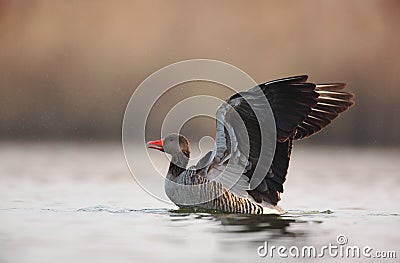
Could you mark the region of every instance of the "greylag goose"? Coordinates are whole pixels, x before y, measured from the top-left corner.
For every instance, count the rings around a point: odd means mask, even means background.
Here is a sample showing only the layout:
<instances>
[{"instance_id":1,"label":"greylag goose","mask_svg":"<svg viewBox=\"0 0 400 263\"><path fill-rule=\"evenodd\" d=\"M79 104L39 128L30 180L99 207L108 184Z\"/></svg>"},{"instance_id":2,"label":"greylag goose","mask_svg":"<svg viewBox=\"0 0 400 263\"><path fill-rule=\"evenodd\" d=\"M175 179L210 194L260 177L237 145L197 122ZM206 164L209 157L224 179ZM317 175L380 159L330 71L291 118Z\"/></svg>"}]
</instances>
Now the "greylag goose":
<instances>
[{"instance_id":1,"label":"greylag goose","mask_svg":"<svg viewBox=\"0 0 400 263\"><path fill-rule=\"evenodd\" d=\"M318 132L331 123L333 119L353 105L353 94L343 91L345 84L341 83L317 84L306 82L309 76L303 75L266 82L244 92L236 93L224 102L217 110L217 130L214 150L209 152L194 166L187 168L190 155L189 141L181 134L171 134L163 139L148 142L146 147L160 150L172 156L165 182L165 191L170 200L180 207L191 207L230 213L259 214L281 214L285 211L277 205L280 199L287 173L293 141L308 137ZM261 103L254 103L250 105L252 99L268 100L273 115L276 132L273 138L275 145L269 166L264 168L264 172L256 185L251 187L250 181L254 175L255 167L266 165L259 162L261 158L261 131L264 115L258 116L254 107L259 107ZM235 128L234 112L244 123L243 129ZM248 141L244 140L241 135L244 129L247 134ZM246 149L247 144L247 154L242 154ZM256 90L262 91L261 96Z\"/></svg>"}]
</instances>

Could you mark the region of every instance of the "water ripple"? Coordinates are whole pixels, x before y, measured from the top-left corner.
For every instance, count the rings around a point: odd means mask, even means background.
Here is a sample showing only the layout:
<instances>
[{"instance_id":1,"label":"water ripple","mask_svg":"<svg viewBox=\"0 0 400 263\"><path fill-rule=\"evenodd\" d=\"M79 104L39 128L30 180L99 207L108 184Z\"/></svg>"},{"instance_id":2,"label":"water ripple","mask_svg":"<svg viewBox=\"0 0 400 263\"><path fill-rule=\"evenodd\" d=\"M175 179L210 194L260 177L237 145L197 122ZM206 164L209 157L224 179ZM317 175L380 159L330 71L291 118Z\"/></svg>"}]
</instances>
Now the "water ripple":
<instances>
[{"instance_id":1,"label":"water ripple","mask_svg":"<svg viewBox=\"0 0 400 263\"><path fill-rule=\"evenodd\" d=\"M93 213L99 212L118 213L116 214L123 213L133 213L137 212L141 213L158 214L168 214L168 209L163 208L145 209L141 209L121 208L115 208L107 206L99 205L95 205L97 206L94 206L82 208L77 209L76 212L95 212Z\"/></svg>"}]
</instances>

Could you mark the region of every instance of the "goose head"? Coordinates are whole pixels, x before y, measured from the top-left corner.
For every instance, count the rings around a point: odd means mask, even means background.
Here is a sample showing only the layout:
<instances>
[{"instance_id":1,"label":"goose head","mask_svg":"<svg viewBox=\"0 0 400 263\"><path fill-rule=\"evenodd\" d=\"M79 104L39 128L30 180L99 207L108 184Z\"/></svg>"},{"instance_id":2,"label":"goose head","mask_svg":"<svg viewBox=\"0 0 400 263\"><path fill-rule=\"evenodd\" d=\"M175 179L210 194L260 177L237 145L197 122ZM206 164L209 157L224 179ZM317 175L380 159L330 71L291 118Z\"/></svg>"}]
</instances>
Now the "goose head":
<instances>
[{"instance_id":1,"label":"goose head","mask_svg":"<svg viewBox=\"0 0 400 263\"><path fill-rule=\"evenodd\" d=\"M189 158L190 154L190 150L189 143L188 139L184 136L179 134L170 134L163 139L152 141L147 142L147 147L149 148L158 150L169 154L173 156L183 155Z\"/></svg>"}]
</instances>

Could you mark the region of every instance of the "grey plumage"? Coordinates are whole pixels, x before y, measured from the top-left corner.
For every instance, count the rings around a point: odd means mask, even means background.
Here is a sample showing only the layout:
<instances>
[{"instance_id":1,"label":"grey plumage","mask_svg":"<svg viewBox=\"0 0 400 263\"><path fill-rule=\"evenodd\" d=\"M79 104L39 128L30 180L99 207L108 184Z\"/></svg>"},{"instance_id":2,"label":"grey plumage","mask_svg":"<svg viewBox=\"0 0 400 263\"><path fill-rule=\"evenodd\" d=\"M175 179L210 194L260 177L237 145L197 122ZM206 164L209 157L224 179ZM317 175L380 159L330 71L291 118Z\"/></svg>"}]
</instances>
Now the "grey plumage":
<instances>
[{"instance_id":1,"label":"grey plumage","mask_svg":"<svg viewBox=\"0 0 400 263\"><path fill-rule=\"evenodd\" d=\"M232 213L247 213L251 214L274 213L280 214L284 211L277 206L287 174L293 141L310 136L318 132L328 125L341 113L353 105L353 94L341 90L346 86L342 83L322 84L317 84L306 82L307 76L303 75L267 82L251 89L233 95L220 106L216 114L217 120L216 128L215 149L204 156L197 165L186 169L190 153L188 141L184 136L175 134L167 136L164 140L163 150L173 156L165 183L165 190L169 198L177 205L183 207L198 207ZM263 139L261 135L263 128L271 123L275 123L276 133L274 139L275 148L261 155ZM256 167L261 167L261 178L254 187L250 186L255 173ZM261 161L265 154L271 154L271 164ZM273 120L269 117L267 100L269 104L273 115Z\"/></svg>"}]
</instances>

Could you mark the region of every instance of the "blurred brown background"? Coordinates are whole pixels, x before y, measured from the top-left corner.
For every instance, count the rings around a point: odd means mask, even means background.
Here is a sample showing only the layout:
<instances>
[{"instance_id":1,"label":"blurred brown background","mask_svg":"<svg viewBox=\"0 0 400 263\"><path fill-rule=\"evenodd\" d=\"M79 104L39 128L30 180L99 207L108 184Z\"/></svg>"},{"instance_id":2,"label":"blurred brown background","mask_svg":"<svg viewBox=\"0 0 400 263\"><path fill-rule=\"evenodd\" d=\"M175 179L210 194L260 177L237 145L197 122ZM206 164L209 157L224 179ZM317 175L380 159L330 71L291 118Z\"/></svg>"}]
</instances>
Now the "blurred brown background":
<instances>
[{"instance_id":1,"label":"blurred brown background","mask_svg":"<svg viewBox=\"0 0 400 263\"><path fill-rule=\"evenodd\" d=\"M133 91L149 74L171 63L191 58L207 58L225 61L245 70L258 82L299 74L309 74L312 82L347 82L349 90L355 93L357 105L335 122L335 126L309 140L309 143L327 143L378 146L400 146L400 132L400 75L400 1L392 1L200 1L3 1L0 5L0 139L57 140L120 140L121 127L124 110Z\"/></svg>"}]
</instances>

